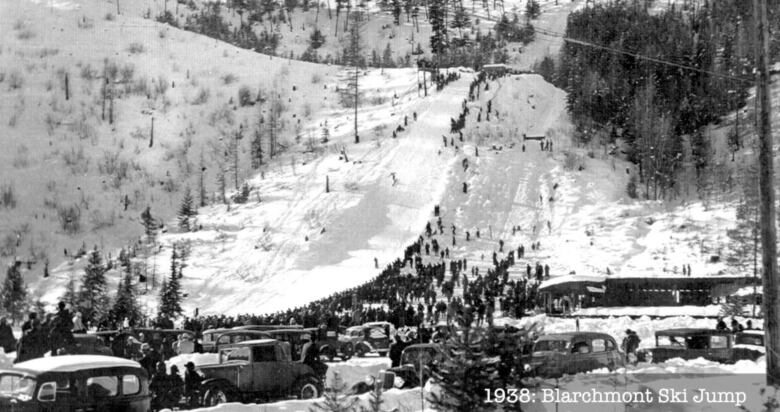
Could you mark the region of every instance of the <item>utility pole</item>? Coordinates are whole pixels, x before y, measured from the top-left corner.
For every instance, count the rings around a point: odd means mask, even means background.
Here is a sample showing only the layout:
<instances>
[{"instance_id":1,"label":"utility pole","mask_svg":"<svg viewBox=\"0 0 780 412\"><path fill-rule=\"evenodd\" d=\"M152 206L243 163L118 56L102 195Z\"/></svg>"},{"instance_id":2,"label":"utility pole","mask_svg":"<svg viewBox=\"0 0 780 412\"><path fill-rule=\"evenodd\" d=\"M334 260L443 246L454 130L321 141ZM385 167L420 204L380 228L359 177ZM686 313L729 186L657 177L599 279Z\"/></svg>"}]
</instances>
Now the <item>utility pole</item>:
<instances>
[{"instance_id":1,"label":"utility pole","mask_svg":"<svg viewBox=\"0 0 780 412\"><path fill-rule=\"evenodd\" d=\"M354 31L353 38L351 38L353 51L352 51L354 62L355 77L354 80L354 106L355 104L354 113L354 133L355 143L358 144L360 140L358 133L358 109L359 87L358 83L359 79L359 59L358 54L360 50L359 44L360 40L360 21L359 23L360 15L360 11L356 8L354 16L355 16L355 20L353 28ZM344 21L348 21L347 17Z\"/></svg>"},{"instance_id":2,"label":"utility pole","mask_svg":"<svg viewBox=\"0 0 780 412\"><path fill-rule=\"evenodd\" d=\"M773 179L773 142L770 119L771 107L769 91L768 48L768 26L766 0L753 0L757 32L756 56L757 68L757 102L761 102L758 118L759 152L759 188L760 210L760 235L762 248L763 302L764 322L766 333L766 375L767 385L780 385L780 358L777 351L780 347L780 331L778 321L780 317L780 309L778 297L776 233L775 197Z\"/></svg>"}]
</instances>

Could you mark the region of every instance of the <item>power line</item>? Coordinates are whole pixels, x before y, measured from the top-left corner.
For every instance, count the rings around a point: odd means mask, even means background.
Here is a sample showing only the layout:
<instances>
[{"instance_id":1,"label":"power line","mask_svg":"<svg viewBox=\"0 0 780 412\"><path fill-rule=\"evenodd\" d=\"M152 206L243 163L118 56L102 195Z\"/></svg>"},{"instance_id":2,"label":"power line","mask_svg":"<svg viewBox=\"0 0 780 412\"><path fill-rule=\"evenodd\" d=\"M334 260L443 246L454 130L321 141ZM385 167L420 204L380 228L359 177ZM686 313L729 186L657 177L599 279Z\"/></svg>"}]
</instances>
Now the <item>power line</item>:
<instances>
[{"instance_id":1,"label":"power line","mask_svg":"<svg viewBox=\"0 0 780 412\"><path fill-rule=\"evenodd\" d=\"M717 77L748 83L754 83L754 79L749 79L721 73L671 61L645 55L616 48L569 37L564 34L546 28L534 26L534 31L539 34L554 38L558 38L564 41L583 46L591 47L618 54L629 56L638 59L679 68L690 71L708 74ZM498 19L488 18L474 14L470 14L473 18L478 18L496 23L500 22Z\"/></svg>"}]
</instances>

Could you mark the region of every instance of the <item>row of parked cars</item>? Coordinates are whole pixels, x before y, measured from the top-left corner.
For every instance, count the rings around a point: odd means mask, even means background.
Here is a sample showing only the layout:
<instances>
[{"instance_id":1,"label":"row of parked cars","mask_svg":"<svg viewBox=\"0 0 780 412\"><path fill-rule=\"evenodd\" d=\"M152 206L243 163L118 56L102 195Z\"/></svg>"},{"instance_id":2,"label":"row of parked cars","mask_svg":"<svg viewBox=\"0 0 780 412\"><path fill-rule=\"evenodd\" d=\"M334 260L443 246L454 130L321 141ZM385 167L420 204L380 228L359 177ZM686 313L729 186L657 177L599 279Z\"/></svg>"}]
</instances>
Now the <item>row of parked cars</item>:
<instances>
[{"instance_id":1,"label":"row of parked cars","mask_svg":"<svg viewBox=\"0 0 780 412\"><path fill-rule=\"evenodd\" d=\"M150 408L149 377L137 362L118 357L97 355L68 355L35 359L17 364L11 369L0 370L0 410L28 411L117 410L132 412L148 412ZM294 396L301 399L317 398L323 393L324 370L317 371L293 356L292 342L265 337L218 345L219 363L196 368L203 379L199 393L202 405L210 406L226 402L261 400ZM548 378L605 368L613 370L625 366L626 358L611 335L594 332L570 332L544 335L535 342L530 352L520 357L526 375ZM663 362L672 358L692 359L702 357L716 362L731 363L744 359L755 360L764 353L764 336L762 331L746 331L738 333L705 329L673 329L655 332L655 348L640 350L637 355L639 362ZM430 376L431 366L443 359L445 347L436 343L409 345L402 353L401 366L388 369L380 384L386 386L412 387L423 384ZM303 328L291 328L299 334L314 333Z\"/></svg>"},{"instance_id":2,"label":"row of parked cars","mask_svg":"<svg viewBox=\"0 0 780 412\"><path fill-rule=\"evenodd\" d=\"M661 330L655 333L655 347L639 350L634 358L623 353L614 338L608 334L595 332L578 332L547 334L540 337L535 341L530 352L520 354L518 366L522 367L525 376L536 378L552 378L600 369L615 370L626 366L630 361L661 363L677 357L686 360L701 358L730 365L740 360L756 360L765 353L763 330L748 330L736 333L707 329L687 329ZM403 351L400 367L388 369L389 376L382 379L384 386L413 387L424 383L430 376L431 366L443 358L443 347L439 344L413 344Z\"/></svg>"},{"instance_id":3,"label":"row of parked cars","mask_svg":"<svg viewBox=\"0 0 780 412\"><path fill-rule=\"evenodd\" d=\"M250 325L219 329L210 329L203 332L201 344L204 352L216 353L222 345L257 339L277 339L288 342L292 345L293 351L300 348L302 343L316 337L322 358L332 362L336 357L344 361L354 356L362 357L370 353L386 356L389 352L391 336L397 334L394 325L388 322L372 322L361 325L345 328L339 331L335 331L322 328L304 328L299 325L292 325L281 327L277 325Z\"/></svg>"}]
</instances>

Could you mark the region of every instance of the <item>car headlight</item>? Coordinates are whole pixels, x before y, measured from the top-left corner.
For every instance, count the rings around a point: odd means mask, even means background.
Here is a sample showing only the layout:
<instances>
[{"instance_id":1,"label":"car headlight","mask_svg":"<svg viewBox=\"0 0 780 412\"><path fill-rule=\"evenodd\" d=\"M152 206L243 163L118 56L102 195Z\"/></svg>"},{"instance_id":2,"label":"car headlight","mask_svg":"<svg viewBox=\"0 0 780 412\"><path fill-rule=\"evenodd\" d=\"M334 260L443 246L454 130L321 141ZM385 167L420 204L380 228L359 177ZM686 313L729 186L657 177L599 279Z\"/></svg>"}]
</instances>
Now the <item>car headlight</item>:
<instances>
[{"instance_id":1,"label":"car headlight","mask_svg":"<svg viewBox=\"0 0 780 412\"><path fill-rule=\"evenodd\" d=\"M532 370L532 368L530 364L524 364L523 368L524 372L531 372Z\"/></svg>"}]
</instances>

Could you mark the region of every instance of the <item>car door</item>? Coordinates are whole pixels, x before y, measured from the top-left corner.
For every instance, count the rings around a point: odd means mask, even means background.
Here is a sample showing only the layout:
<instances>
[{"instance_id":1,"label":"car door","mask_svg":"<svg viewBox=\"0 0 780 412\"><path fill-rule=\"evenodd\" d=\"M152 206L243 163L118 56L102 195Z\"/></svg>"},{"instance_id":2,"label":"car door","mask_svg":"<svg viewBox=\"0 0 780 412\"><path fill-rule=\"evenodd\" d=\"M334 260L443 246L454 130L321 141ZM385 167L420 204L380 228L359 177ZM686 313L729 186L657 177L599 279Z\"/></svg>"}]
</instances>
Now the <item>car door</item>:
<instances>
[{"instance_id":1,"label":"car door","mask_svg":"<svg viewBox=\"0 0 780 412\"><path fill-rule=\"evenodd\" d=\"M729 363L733 361L733 351L731 347L731 336L727 335L713 335L709 337L709 347L707 350L707 359L719 362L724 362Z\"/></svg>"},{"instance_id":2,"label":"car door","mask_svg":"<svg viewBox=\"0 0 780 412\"><path fill-rule=\"evenodd\" d=\"M258 391L269 395L273 395L279 393L281 386L278 375L280 372L276 354L275 345L271 344L252 346L252 360L251 364L252 370L253 387L248 390L253 391Z\"/></svg>"}]
</instances>

